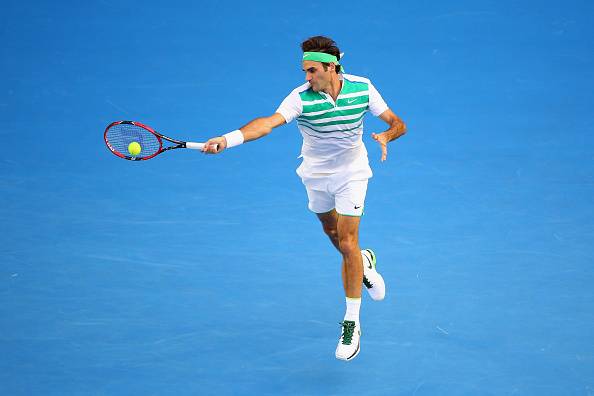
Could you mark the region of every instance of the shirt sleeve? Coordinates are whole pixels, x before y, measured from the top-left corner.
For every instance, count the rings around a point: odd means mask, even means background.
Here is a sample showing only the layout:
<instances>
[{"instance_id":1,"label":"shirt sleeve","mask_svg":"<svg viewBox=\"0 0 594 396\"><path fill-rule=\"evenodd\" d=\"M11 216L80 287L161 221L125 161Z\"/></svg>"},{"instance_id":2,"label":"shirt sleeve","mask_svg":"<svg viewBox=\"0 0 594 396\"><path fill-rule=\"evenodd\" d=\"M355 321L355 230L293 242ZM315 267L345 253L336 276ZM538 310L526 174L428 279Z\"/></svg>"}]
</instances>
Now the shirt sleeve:
<instances>
[{"instance_id":1,"label":"shirt sleeve","mask_svg":"<svg viewBox=\"0 0 594 396\"><path fill-rule=\"evenodd\" d=\"M368 86L369 92L369 110L374 116L378 116L388 109L387 105L383 99L380 94L370 81Z\"/></svg>"},{"instance_id":2,"label":"shirt sleeve","mask_svg":"<svg viewBox=\"0 0 594 396\"><path fill-rule=\"evenodd\" d=\"M276 113L280 113L284 118L287 124L302 114L302 103L300 95L297 91L293 91L284 99L276 111Z\"/></svg>"}]
</instances>

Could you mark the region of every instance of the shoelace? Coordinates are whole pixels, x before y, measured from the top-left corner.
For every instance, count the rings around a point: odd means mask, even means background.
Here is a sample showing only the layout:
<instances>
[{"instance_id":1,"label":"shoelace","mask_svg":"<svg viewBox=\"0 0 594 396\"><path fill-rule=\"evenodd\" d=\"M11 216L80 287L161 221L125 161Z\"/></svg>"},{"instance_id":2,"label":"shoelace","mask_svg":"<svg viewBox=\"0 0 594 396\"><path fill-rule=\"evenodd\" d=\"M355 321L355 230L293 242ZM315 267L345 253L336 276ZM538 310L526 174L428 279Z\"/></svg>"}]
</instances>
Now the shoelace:
<instances>
[{"instance_id":1,"label":"shoelace","mask_svg":"<svg viewBox=\"0 0 594 396\"><path fill-rule=\"evenodd\" d=\"M342 344L345 345L351 345L355 327L355 322L353 321L345 321L338 323L343 327Z\"/></svg>"}]
</instances>

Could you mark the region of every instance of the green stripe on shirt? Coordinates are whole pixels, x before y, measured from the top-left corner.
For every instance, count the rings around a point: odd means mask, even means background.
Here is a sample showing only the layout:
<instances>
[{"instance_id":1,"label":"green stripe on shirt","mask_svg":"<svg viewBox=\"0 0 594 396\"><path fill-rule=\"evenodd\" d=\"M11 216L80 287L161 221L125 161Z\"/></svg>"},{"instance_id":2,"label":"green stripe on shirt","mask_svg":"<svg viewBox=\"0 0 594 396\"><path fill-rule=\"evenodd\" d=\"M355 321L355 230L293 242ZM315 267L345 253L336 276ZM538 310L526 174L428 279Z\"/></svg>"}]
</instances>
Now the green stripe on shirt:
<instances>
[{"instance_id":1,"label":"green stripe on shirt","mask_svg":"<svg viewBox=\"0 0 594 396\"><path fill-rule=\"evenodd\" d=\"M315 132L324 134L331 133L342 133L352 131L357 129L361 127L362 123L362 119L354 126L350 128L344 128L332 130L320 130L310 124L300 121L298 121L298 125L301 126L306 127L310 129Z\"/></svg>"},{"instance_id":2,"label":"green stripe on shirt","mask_svg":"<svg viewBox=\"0 0 594 396\"><path fill-rule=\"evenodd\" d=\"M335 117L342 116L346 116L359 114L366 111L368 107L361 107L359 108L344 110L338 108L334 111L329 111L322 114L314 115L309 116L304 114L300 118L308 120L317 120Z\"/></svg>"},{"instance_id":3,"label":"green stripe on shirt","mask_svg":"<svg viewBox=\"0 0 594 396\"><path fill-rule=\"evenodd\" d=\"M327 102L323 103L320 103L312 105L306 105L304 102L302 112L304 113L308 113L320 111L327 110L334 108L334 107L331 103Z\"/></svg>"},{"instance_id":4,"label":"green stripe on shirt","mask_svg":"<svg viewBox=\"0 0 594 396\"><path fill-rule=\"evenodd\" d=\"M302 122L308 125L311 125L317 127L327 126L338 125L344 125L353 124L357 122L362 119L365 113L363 113L358 117L353 119L343 120L339 120L322 123L312 123L306 120L301 117L298 117L298 121Z\"/></svg>"},{"instance_id":5,"label":"green stripe on shirt","mask_svg":"<svg viewBox=\"0 0 594 396\"><path fill-rule=\"evenodd\" d=\"M313 101L318 100L322 100L326 99L318 92L315 92L310 88L298 94L300 95L302 101L305 102Z\"/></svg>"},{"instance_id":6,"label":"green stripe on shirt","mask_svg":"<svg viewBox=\"0 0 594 396\"><path fill-rule=\"evenodd\" d=\"M364 82L355 82L344 79L343 82L343 86L340 92L340 94L347 94L359 92L368 90L368 84Z\"/></svg>"}]
</instances>

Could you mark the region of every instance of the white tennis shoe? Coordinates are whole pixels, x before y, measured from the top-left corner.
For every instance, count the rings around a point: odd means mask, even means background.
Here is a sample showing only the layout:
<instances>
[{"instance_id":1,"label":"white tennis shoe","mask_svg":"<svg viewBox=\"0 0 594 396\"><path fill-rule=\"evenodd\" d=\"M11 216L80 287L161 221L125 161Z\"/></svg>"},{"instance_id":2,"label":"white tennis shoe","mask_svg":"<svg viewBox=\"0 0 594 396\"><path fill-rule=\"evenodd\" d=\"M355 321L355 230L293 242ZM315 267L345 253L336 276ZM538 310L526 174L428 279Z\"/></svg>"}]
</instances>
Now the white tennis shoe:
<instances>
[{"instance_id":1,"label":"white tennis shoe","mask_svg":"<svg viewBox=\"0 0 594 396\"><path fill-rule=\"evenodd\" d=\"M376 271L376 257L374 253L371 249L365 249L361 251L363 259L364 274L363 278L363 282L371 298L377 301L383 300L385 296L385 283L383 277Z\"/></svg>"},{"instance_id":2,"label":"white tennis shoe","mask_svg":"<svg viewBox=\"0 0 594 396\"><path fill-rule=\"evenodd\" d=\"M355 358L360 351L360 336L361 334L360 325L354 321L345 320L340 323L342 327L342 331L335 354L337 359L345 361L349 361Z\"/></svg>"}]
</instances>

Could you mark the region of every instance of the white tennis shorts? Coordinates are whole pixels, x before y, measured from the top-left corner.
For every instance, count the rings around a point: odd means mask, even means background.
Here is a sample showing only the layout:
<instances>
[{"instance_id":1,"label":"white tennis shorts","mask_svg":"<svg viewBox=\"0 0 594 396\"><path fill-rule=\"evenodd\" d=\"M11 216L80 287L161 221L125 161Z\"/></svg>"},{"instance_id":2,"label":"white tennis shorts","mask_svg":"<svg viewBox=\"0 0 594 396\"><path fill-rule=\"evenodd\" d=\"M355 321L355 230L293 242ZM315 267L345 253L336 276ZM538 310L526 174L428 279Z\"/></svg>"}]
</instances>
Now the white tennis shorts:
<instances>
[{"instance_id":1,"label":"white tennis shorts","mask_svg":"<svg viewBox=\"0 0 594 396\"><path fill-rule=\"evenodd\" d=\"M305 185L309 201L308 208L315 213L325 213L335 209L338 214L349 216L363 216L368 180L354 180L346 181L336 180L334 175L328 177L324 188L320 188L319 182L314 186Z\"/></svg>"},{"instance_id":2,"label":"white tennis shorts","mask_svg":"<svg viewBox=\"0 0 594 396\"><path fill-rule=\"evenodd\" d=\"M325 213L335 209L340 215L355 216L362 216L364 208L366 194L367 190L368 180L372 176L372 172L369 166L365 152L361 158L349 164L340 170L332 172L320 172L312 171L305 160L297 170L297 173L300 177L306 189L309 201L308 208L315 213Z\"/></svg>"}]
</instances>

